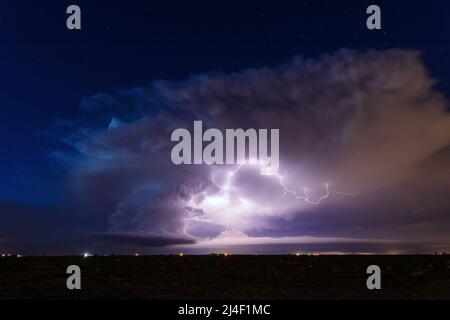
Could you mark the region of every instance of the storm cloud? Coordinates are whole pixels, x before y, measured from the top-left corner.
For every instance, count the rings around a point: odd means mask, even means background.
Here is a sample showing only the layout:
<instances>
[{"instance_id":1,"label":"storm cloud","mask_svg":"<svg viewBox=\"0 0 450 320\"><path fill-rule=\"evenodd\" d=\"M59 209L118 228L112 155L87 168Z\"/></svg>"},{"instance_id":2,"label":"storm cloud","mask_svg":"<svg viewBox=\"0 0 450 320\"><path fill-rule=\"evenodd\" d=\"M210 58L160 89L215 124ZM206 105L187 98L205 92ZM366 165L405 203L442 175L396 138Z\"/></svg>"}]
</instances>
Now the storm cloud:
<instances>
[{"instance_id":1,"label":"storm cloud","mask_svg":"<svg viewBox=\"0 0 450 320\"><path fill-rule=\"evenodd\" d=\"M196 240L187 238L171 237L167 235L152 234L146 233L120 232L118 233L108 232L103 233L95 233L84 235L87 237L108 242L115 244L128 246L151 247L160 247L172 245L177 245L194 244Z\"/></svg>"},{"instance_id":2,"label":"storm cloud","mask_svg":"<svg viewBox=\"0 0 450 320\"><path fill-rule=\"evenodd\" d=\"M242 70L228 75L217 72L193 76L181 81L157 81L146 87L126 89L112 94L100 93L84 99L81 103L86 116L76 120L77 131L72 129L65 141L78 154L71 159L70 183L72 195L92 214L104 215L109 224L109 232L141 232L176 235L180 239L213 240L222 237L227 230L233 230L245 237L296 237L312 236L433 241L447 241L450 228L450 202L447 195L450 187L450 118L447 99L433 88L437 80L430 75L416 51L393 49L385 51L360 52L344 50L315 59L296 57L281 66ZM223 166L192 165L176 166L170 161L170 134L176 127L192 130L193 120L202 120L205 128L280 128L280 174L288 187L300 193L306 188L311 199L318 199L325 191L324 183L329 183L336 192L316 206L286 194L277 178L261 176L254 168L243 168L233 178L232 190L226 203L222 187L226 170ZM106 232L104 237L140 243L141 238L109 236ZM354 196L339 195L355 191L359 194Z\"/></svg>"}]
</instances>

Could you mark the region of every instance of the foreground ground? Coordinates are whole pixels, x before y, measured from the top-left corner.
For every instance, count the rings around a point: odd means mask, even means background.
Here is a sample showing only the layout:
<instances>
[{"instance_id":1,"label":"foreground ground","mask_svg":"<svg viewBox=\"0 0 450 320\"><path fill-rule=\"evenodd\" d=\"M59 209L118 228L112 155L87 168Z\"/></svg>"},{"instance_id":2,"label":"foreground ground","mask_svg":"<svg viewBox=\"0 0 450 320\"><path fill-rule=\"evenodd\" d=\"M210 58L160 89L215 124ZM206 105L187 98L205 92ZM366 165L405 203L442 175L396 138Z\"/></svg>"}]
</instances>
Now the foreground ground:
<instances>
[{"instance_id":1,"label":"foreground ground","mask_svg":"<svg viewBox=\"0 0 450 320\"><path fill-rule=\"evenodd\" d=\"M88 257L44 257L0 258L0 299L22 298L57 299L230 299L450 299L450 256L432 256L418 255L416 256L226 256L132 256ZM369 291L366 286L366 267L372 264L380 265L382 272L382 289ZM79 265L82 271L82 290L66 290L66 268L70 265Z\"/></svg>"}]
</instances>

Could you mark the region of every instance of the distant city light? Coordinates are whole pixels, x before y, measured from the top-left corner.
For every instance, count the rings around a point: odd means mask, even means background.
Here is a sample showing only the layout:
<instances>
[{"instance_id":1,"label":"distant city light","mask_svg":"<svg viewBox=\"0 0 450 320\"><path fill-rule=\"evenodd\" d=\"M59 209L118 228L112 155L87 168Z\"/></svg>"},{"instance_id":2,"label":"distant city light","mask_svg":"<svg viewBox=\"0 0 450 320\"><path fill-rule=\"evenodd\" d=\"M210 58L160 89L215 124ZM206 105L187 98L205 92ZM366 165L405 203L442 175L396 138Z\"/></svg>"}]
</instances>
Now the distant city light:
<instances>
[{"instance_id":1,"label":"distant city light","mask_svg":"<svg viewBox=\"0 0 450 320\"><path fill-rule=\"evenodd\" d=\"M180 257L184 256L184 254L185 253L181 252L178 254Z\"/></svg>"},{"instance_id":2,"label":"distant city light","mask_svg":"<svg viewBox=\"0 0 450 320\"><path fill-rule=\"evenodd\" d=\"M85 258L92 256L90 253L84 253L83 256Z\"/></svg>"},{"instance_id":3,"label":"distant city light","mask_svg":"<svg viewBox=\"0 0 450 320\"><path fill-rule=\"evenodd\" d=\"M302 254L298 252L295 253L296 256L300 256Z\"/></svg>"},{"instance_id":4,"label":"distant city light","mask_svg":"<svg viewBox=\"0 0 450 320\"><path fill-rule=\"evenodd\" d=\"M13 255L10 253L3 253L2 252L1 257L10 257ZM22 255L18 255L20 254L14 256L20 257L18 256L22 257Z\"/></svg>"}]
</instances>

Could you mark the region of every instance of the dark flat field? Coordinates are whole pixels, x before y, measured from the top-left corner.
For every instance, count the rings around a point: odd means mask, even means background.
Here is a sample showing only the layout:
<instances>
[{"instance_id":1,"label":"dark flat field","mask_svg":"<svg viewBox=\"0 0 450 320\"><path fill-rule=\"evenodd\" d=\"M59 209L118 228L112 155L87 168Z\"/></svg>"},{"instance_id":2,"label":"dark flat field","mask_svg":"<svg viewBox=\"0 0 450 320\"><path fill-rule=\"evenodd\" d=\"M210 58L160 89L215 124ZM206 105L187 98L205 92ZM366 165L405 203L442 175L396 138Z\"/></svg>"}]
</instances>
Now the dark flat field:
<instances>
[{"instance_id":1,"label":"dark flat field","mask_svg":"<svg viewBox=\"0 0 450 320\"><path fill-rule=\"evenodd\" d=\"M0 258L0 299L191 299L450 299L450 256L441 255L382 256L227 256L149 256L71 257L42 257ZM372 264L380 265L382 272L382 289L369 291L366 287L366 267ZM66 290L66 268L70 265L79 265L82 271L82 290Z\"/></svg>"}]
</instances>

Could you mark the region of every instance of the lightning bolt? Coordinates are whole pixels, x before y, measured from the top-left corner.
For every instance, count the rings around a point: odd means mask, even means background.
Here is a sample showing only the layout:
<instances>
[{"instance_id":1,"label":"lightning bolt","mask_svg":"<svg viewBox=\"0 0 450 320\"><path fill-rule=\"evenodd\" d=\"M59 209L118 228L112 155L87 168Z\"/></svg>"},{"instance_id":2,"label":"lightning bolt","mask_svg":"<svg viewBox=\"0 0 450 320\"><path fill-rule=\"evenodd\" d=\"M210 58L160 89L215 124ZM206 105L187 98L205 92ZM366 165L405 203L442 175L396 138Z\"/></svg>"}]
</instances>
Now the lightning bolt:
<instances>
[{"instance_id":1,"label":"lightning bolt","mask_svg":"<svg viewBox=\"0 0 450 320\"><path fill-rule=\"evenodd\" d=\"M304 188L302 194L297 193L295 190L289 188L283 180L283 176L277 173L273 175L278 179L279 183L283 190L285 194L291 195L297 199L302 200L307 203L314 205L318 205L324 200L328 198L333 194L344 196L356 196L360 194L359 190L352 192L344 192L336 190L331 187L329 183L324 183L324 188L325 192L316 199L312 199L308 192L307 188ZM228 191L231 187L231 181L233 176L238 173L245 164L239 164L237 168L232 171L228 172L228 176L225 184L221 186L214 182L214 175L212 181L220 188L225 191ZM255 163L251 163L249 165L255 165ZM257 166L258 164L261 168L261 164L256 163Z\"/></svg>"},{"instance_id":2,"label":"lightning bolt","mask_svg":"<svg viewBox=\"0 0 450 320\"><path fill-rule=\"evenodd\" d=\"M329 183L324 184L325 193L319 197L315 200L311 199L307 192L306 188L303 189L303 194L298 194L293 190L287 187L283 181L283 177L277 173L276 176L279 180L280 184L283 188L285 194L291 194L297 199L303 200L307 203L315 205L320 205L321 201L328 198L332 194L344 196L355 196L360 194L360 191L358 190L354 192L344 192L338 191L330 187Z\"/></svg>"}]
</instances>

